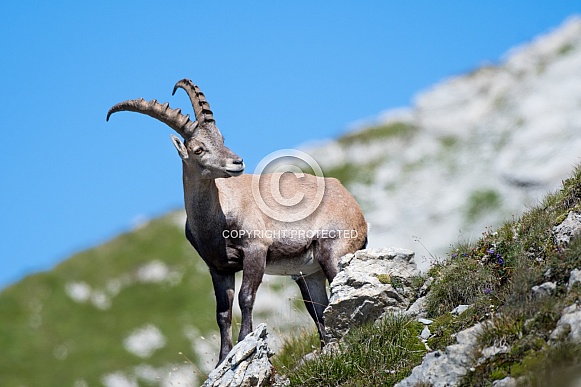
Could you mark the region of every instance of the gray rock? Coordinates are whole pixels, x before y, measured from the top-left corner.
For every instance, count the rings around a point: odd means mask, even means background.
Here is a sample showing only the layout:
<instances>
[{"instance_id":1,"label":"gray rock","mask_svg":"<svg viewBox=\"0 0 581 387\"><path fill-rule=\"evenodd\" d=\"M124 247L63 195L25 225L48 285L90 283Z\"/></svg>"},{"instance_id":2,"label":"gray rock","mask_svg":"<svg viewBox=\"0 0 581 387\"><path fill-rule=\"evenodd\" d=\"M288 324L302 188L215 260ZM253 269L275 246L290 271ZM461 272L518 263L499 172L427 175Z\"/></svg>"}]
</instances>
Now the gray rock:
<instances>
[{"instance_id":1,"label":"gray rock","mask_svg":"<svg viewBox=\"0 0 581 387\"><path fill-rule=\"evenodd\" d=\"M432 320L425 318L418 318L418 320L417 321L425 325L429 325L433 323L433 320Z\"/></svg>"},{"instance_id":2,"label":"gray rock","mask_svg":"<svg viewBox=\"0 0 581 387\"><path fill-rule=\"evenodd\" d=\"M436 351L428 353L421 364L413 369L411 375L395 385L395 387L413 387L421 383L435 387L445 387L458 385L459 383L473 365L474 360L472 355L477 344L478 337L484 327L484 323L479 323L474 326L460 332L456 335L457 343L449 346L443 351Z\"/></svg>"},{"instance_id":3,"label":"gray rock","mask_svg":"<svg viewBox=\"0 0 581 387\"><path fill-rule=\"evenodd\" d=\"M493 387L516 387L517 385L517 381L516 379L509 376L508 376L504 378L503 379L494 381L492 384Z\"/></svg>"},{"instance_id":4,"label":"gray rock","mask_svg":"<svg viewBox=\"0 0 581 387\"><path fill-rule=\"evenodd\" d=\"M543 274L545 278L550 278L551 274L552 276L552 271L550 267L543 273L545 274Z\"/></svg>"},{"instance_id":5,"label":"gray rock","mask_svg":"<svg viewBox=\"0 0 581 387\"><path fill-rule=\"evenodd\" d=\"M426 306L426 298L425 296L418 298L415 302L414 300L413 304L403 313L408 316L421 318L426 316L427 315Z\"/></svg>"},{"instance_id":6,"label":"gray rock","mask_svg":"<svg viewBox=\"0 0 581 387\"><path fill-rule=\"evenodd\" d=\"M510 351L510 347L509 347L505 345L499 345L501 346L492 345L494 346L487 347L481 350L481 356L478 361L479 365L485 362L495 356L499 354L507 353Z\"/></svg>"},{"instance_id":7,"label":"gray rock","mask_svg":"<svg viewBox=\"0 0 581 387\"><path fill-rule=\"evenodd\" d=\"M285 376L283 375L281 376L280 374L276 373L274 376L274 381L272 385L272 387L289 387L291 384L290 380Z\"/></svg>"},{"instance_id":8,"label":"gray rock","mask_svg":"<svg viewBox=\"0 0 581 387\"><path fill-rule=\"evenodd\" d=\"M553 233L554 239L556 244L564 246L568 245L571 241L581 233L581 214L571 211L570 211L566 219L558 225L553 228Z\"/></svg>"},{"instance_id":9,"label":"gray rock","mask_svg":"<svg viewBox=\"0 0 581 387\"><path fill-rule=\"evenodd\" d=\"M543 297L554 294L556 290L556 284L553 282L546 282L542 284L537 286L533 286L532 291L533 295L536 297Z\"/></svg>"},{"instance_id":10,"label":"gray rock","mask_svg":"<svg viewBox=\"0 0 581 387\"><path fill-rule=\"evenodd\" d=\"M253 333L249 334L244 340L236 344L221 364L214 370L210 374L203 387L238 387L261 386L271 386L271 379L272 365L269 358L274 354L269 347L267 340L268 333L266 328L266 324L260 324Z\"/></svg>"},{"instance_id":11,"label":"gray rock","mask_svg":"<svg viewBox=\"0 0 581 387\"><path fill-rule=\"evenodd\" d=\"M466 311L467 310L473 306L471 305L459 305L451 311L452 314L459 315Z\"/></svg>"},{"instance_id":12,"label":"gray rock","mask_svg":"<svg viewBox=\"0 0 581 387\"><path fill-rule=\"evenodd\" d=\"M570 290L573 286L576 283L581 282L581 270L577 269L575 269L571 271L568 283L568 290Z\"/></svg>"},{"instance_id":13,"label":"gray rock","mask_svg":"<svg viewBox=\"0 0 581 387\"><path fill-rule=\"evenodd\" d=\"M428 327L429 326L425 326L422 331L420 335L421 338L425 340L429 339L429 338L431 335L431 333Z\"/></svg>"},{"instance_id":14,"label":"gray rock","mask_svg":"<svg viewBox=\"0 0 581 387\"><path fill-rule=\"evenodd\" d=\"M434 280L434 278L433 277L429 277L424 283L420 289L419 290L419 295L421 296L425 296L428 292L429 291Z\"/></svg>"},{"instance_id":15,"label":"gray rock","mask_svg":"<svg viewBox=\"0 0 581 387\"><path fill-rule=\"evenodd\" d=\"M331 341L337 340L344 336L351 328L369 321L376 321L387 312L403 312L407 309L415 295L411 287L411 277L419 275L414 259L414 252L405 249L385 248L360 250L353 254L349 254L341 258L339 262L339 272L330 286L330 302L325 311L325 324L327 328L327 333Z\"/></svg>"},{"instance_id":16,"label":"gray rock","mask_svg":"<svg viewBox=\"0 0 581 387\"><path fill-rule=\"evenodd\" d=\"M554 341L566 339L570 340L576 343L581 343L581 307L575 303L564 309L561 317L557 323L557 326L550 336L550 340Z\"/></svg>"}]
</instances>

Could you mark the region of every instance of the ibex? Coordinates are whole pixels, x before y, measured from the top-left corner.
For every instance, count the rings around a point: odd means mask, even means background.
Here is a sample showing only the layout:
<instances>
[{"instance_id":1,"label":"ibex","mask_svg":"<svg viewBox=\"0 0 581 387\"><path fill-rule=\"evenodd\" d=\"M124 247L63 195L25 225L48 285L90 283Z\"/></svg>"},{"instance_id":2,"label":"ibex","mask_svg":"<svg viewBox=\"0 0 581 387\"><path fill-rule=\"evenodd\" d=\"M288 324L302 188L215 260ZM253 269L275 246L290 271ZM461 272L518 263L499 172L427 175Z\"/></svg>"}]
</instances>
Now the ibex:
<instances>
[{"instance_id":1,"label":"ibex","mask_svg":"<svg viewBox=\"0 0 581 387\"><path fill-rule=\"evenodd\" d=\"M188 79L182 79L175 85L172 95L181 87L188 94L195 114L195 120L155 100L148 102L143 99L129 100L112 106L107 115L107 122L113 112L132 111L148 115L168 125L184 139L183 143L178 137L170 135L182 161L185 208L187 215L185 230L186 237L209 267L216 298L216 318L220 331L221 343L218 365L232 349L231 323L236 271L244 271L238 299L242 315L239 341L252 331L252 312L257 290L265 274L292 276L298 285L308 312L316 324L322 345L326 342L323 312L328 303L326 280L331 282L338 272L338 259L345 254L364 248L367 242L367 225L359 205L347 190L336 179L310 175L285 173L256 175L243 174L245 166L242 159L224 145L224 139L217 127L210 106L201 90ZM286 205L280 205L280 199L298 198L299 217ZM304 213L306 205L316 200L319 206ZM265 211L265 207L276 209L275 213ZM256 197L256 192L260 193L260 201Z\"/></svg>"}]
</instances>

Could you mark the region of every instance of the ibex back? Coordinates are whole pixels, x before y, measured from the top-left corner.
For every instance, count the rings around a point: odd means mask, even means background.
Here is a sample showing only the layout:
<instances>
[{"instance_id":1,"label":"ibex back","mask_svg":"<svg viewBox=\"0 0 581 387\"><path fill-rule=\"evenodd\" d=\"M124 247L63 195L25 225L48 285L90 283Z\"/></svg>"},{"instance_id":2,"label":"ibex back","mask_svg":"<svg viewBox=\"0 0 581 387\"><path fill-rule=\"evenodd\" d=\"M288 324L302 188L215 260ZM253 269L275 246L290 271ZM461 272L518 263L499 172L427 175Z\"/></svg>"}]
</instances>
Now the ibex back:
<instances>
[{"instance_id":1,"label":"ibex back","mask_svg":"<svg viewBox=\"0 0 581 387\"><path fill-rule=\"evenodd\" d=\"M231 326L235 273L242 270L243 276L239 299L242 317L239 341L252 331L252 311L257 290L265 273L292 276L299 287L307 309L316 324L322 345L326 342L323 312L328 303L326 281L331 282L338 272L337 262L341 256L365 247L367 239L367 225L357 202L338 180L305 174L299 177L288 173L256 176L244 174L244 161L224 145L224 139L217 127L208 103L199 88L186 78L175 84L173 94L180 87L187 92L195 112L195 121L168 105L140 99L121 102L110 109L107 116L119 111L130 111L146 114L164 123L181 135L183 142L172 134L172 140L182 160L185 208L187 213L186 236L210 269L217 303L216 312L221 339L219 364L232 348ZM292 198L298 196L299 217L295 206L293 213L278 203L280 197ZM301 205L315 201L320 204L315 208L302 213ZM253 189L260 191L260 201L253 193ZM264 209L275 208L275 215Z\"/></svg>"}]
</instances>

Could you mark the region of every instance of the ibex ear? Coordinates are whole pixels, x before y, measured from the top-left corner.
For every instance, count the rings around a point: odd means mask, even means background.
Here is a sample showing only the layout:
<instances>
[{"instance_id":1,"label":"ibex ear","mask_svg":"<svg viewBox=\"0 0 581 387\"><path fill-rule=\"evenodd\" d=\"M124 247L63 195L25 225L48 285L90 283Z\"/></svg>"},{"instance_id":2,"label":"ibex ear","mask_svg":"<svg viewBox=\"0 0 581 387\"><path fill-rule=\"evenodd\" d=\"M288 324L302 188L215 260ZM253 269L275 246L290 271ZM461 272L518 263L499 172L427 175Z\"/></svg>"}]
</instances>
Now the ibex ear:
<instances>
[{"instance_id":1,"label":"ibex ear","mask_svg":"<svg viewBox=\"0 0 581 387\"><path fill-rule=\"evenodd\" d=\"M173 143L176 148L181 159L184 160L188 159L188 155L187 150L183 142L176 136L172 134L170 134Z\"/></svg>"}]
</instances>

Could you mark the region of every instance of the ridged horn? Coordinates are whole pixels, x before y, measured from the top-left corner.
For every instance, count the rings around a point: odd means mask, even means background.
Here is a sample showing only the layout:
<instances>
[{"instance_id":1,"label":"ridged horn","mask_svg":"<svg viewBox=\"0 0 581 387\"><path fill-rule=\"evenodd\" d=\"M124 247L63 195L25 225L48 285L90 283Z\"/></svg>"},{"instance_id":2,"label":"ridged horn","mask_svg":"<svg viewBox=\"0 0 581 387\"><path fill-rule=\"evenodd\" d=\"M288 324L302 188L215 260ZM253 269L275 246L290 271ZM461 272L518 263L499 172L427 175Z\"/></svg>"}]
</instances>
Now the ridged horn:
<instances>
[{"instance_id":1,"label":"ridged horn","mask_svg":"<svg viewBox=\"0 0 581 387\"><path fill-rule=\"evenodd\" d=\"M184 89L188 95L194 111L196 119L200 124L207 122L215 122L210 106L208 102L205 97L204 93L189 79L184 78L176 83L173 89L172 95L174 95L177 89L180 88Z\"/></svg>"},{"instance_id":2,"label":"ridged horn","mask_svg":"<svg viewBox=\"0 0 581 387\"><path fill-rule=\"evenodd\" d=\"M190 120L189 115L184 116L181 112L181 109L173 109L169 107L169 103L161 104L156 100L146 101L142 98L134 100L128 100L115 105L107 112L107 122L112 114L121 111L129 111L136 112L148 115L166 124L174 130L184 138L187 138L192 136L199 123Z\"/></svg>"}]
</instances>

